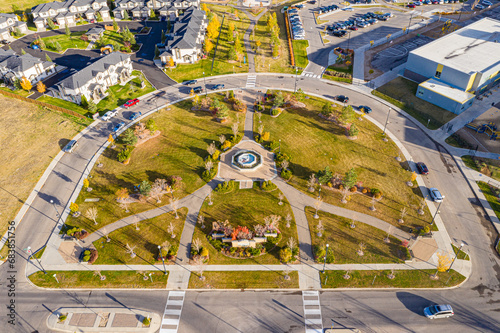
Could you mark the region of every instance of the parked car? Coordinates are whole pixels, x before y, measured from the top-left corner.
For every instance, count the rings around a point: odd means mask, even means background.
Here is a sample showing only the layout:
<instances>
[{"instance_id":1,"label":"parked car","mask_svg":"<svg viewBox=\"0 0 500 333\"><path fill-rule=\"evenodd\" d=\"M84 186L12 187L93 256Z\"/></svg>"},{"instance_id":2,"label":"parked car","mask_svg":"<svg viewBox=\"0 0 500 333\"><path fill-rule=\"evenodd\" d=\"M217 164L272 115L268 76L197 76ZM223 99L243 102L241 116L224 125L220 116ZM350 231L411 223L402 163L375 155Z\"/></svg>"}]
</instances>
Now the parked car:
<instances>
[{"instance_id":1,"label":"parked car","mask_svg":"<svg viewBox=\"0 0 500 333\"><path fill-rule=\"evenodd\" d=\"M39 46L35 44L32 44L30 47L34 50L40 49L39 48Z\"/></svg>"},{"instance_id":2,"label":"parked car","mask_svg":"<svg viewBox=\"0 0 500 333\"><path fill-rule=\"evenodd\" d=\"M352 26L350 26L349 29L355 31L359 30L358 29L358 27L354 25Z\"/></svg>"},{"instance_id":3,"label":"parked car","mask_svg":"<svg viewBox=\"0 0 500 333\"><path fill-rule=\"evenodd\" d=\"M344 103L348 103L349 101L349 97L348 97L344 95L337 95L335 98L336 100L341 102Z\"/></svg>"},{"instance_id":4,"label":"parked car","mask_svg":"<svg viewBox=\"0 0 500 333\"><path fill-rule=\"evenodd\" d=\"M406 6L409 8L416 8L416 5L413 3L411 3Z\"/></svg>"},{"instance_id":5,"label":"parked car","mask_svg":"<svg viewBox=\"0 0 500 333\"><path fill-rule=\"evenodd\" d=\"M388 19L389 18L383 15L378 15L377 18L379 21L387 21Z\"/></svg>"},{"instance_id":6,"label":"parked car","mask_svg":"<svg viewBox=\"0 0 500 333\"><path fill-rule=\"evenodd\" d=\"M308 3L312 4L316 4L316 0L312 0L308 1Z\"/></svg>"},{"instance_id":7,"label":"parked car","mask_svg":"<svg viewBox=\"0 0 500 333\"><path fill-rule=\"evenodd\" d=\"M223 84L217 84L213 86L212 89L213 90L217 90L224 89L225 85Z\"/></svg>"},{"instance_id":8,"label":"parked car","mask_svg":"<svg viewBox=\"0 0 500 333\"><path fill-rule=\"evenodd\" d=\"M116 111L110 111L106 112L102 117L102 120L107 121L116 116L118 112Z\"/></svg>"},{"instance_id":9,"label":"parked car","mask_svg":"<svg viewBox=\"0 0 500 333\"><path fill-rule=\"evenodd\" d=\"M422 5L420 1L416 1L412 3L415 4L417 6L421 6Z\"/></svg>"},{"instance_id":10,"label":"parked car","mask_svg":"<svg viewBox=\"0 0 500 333\"><path fill-rule=\"evenodd\" d=\"M135 98L136 99L132 99L128 101L124 104L124 107L127 108L131 107L139 103L140 102L139 99Z\"/></svg>"},{"instance_id":11,"label":"parked car","mask_svg":"<svg viewBox=\"0 0 500 333\"><path fill-rule=\"evenodd\" d=\"M439 202L443 201L444 195L443 197L437 188L430 188L429 190L430 196L434 202Z\"/></svg>"},{"instance_id":12,"label":"parked car","mask_svg":"<svg viewBox=\"0 0 500 333\"><path fill-rule=\"evenodd\" d=\"M486 8L482 5L480 4L478 4L473 8L475 9L482 10Z\"/></svg>"},{"instance_id":13,"label":"parked car","mask_svg":"<svg viewBox=\"0 0 500 333\"><path fill-rule=\"evenodd\" d=\"M344 37L347 33L347 31L343 30L337 30L339 31L335 31L331 34L334 36L339 37Z\"/></svg>"},{"instance_id":14,"label":"parked car","mask_svg":"<svg viewBox=\"0 0 500 333\"><path fill-rule=\"evenodd\" d=\"M361 28L365 28L365 27L369 26L369 23L365 22L359 22L358 21L357 26Z\"/></svg>"},{"instance_id":15,"label":"parked car","mask_svg":"<svg viewBox=\"0 0 500 333\"><path fill-rule=\"evenodd\" d=\"M376 19L371 19L367 21L369 22L367 23L371 23L369 24L372 25L378 23L378 20Z\"/></svg>"},{"instance_id":16,"label":"parked car","mask_svg":"<svg viewBox=\"0 0 500 333\"><path fill-rule=\"evenodd\" d=\"M445 304L447 305L433 305L425 308L424 310L424 314L427 318L431 319L446 318L450 317L454 315L454 312L451 306L452 305Z\"/></svg>"},{"instance_id":17,"label":"parked car","mask_svg":"<svg viewBox=\"0 0 500 333\"><path fill-rule=\"evenodd\" d=\"M121 123L116 124L113 129L113 133L114 131L115 133L119 131L119 130L125 126L125 123L123 122L119 122Z\"/></svg>"},{"instance_id":18,"label":"parked car","mask_svg":"<svg viewBox=\"0 0 500 333\"><path fill-rule=\"evenodd\" d=\"M187 80L189 81L185 81L181 84L186 85L193 85L197 83L197 80Z\"/></svg>"},{"instance_id":19,"label":"parked car","mask_svg":"<svg viewBox=\"0 0 500 333\"><path fill-rule=\"evenodd\" d=\"M193 89L194 93L199 93L203 92L203 87L199 86L198 87L194 87Z\"/></svg>"},{"instance_id":20,"label":"parked car","mask_svg":"<svg viewBox=\"0 0 500 333\"><path fill-rule=\"evenodd\" d=\"M71 140L62 150L63 152L68 153L72 153L77 146L78 146L78 142L75 140Z\"/></svg>"},{"instance_id":21,"label":"parked car","mask_svg":"<svg viewBox=\"0 0 500 333\"><path fill-rule=\"evenodd\" d=\"M486 1L482 1L481 4L484 5L491 6L494 4L492 2L485 0Z\"/></svg>"},{"instance_id":22,"label":"parked car","mask_svg":"<svg viewBox=\"0 0 500 333\"><path fill-rule=\"evenodd\" d=\"M341 9L344 11L351 11L355 10L351 7L345 7Z\"/></svg>"},{"instance_id":23,"label":"parked car","mask_svg":"<svg viewBox=\"0 0 500 333\"><path fill-rule=\"evenodd\" d=\"M136 119L143 114L140 112L135 112L131 114L128 119L132 121Z\"/></svg>"},{"instance_id":24,"label":"parked car","mask_svg":"<svg viewBox=\"0 0 500 333\"><path fill-rule=\"evenodd\" d=\"M418 162L416 165L419 172L421 174L427 175L429 172L429 171L426 165L422 162Z\"/></svg>"},{"instance_id":25,"label":"parked car","mask_svg":"<svg viewBox=\"0 0 500 333\"><path fill-rule=\"evenodd\" d=\"M358 108L358 110L368 114L369 113L373 112L371 111L373 110L369 107L364 105L360 105Z\"/></svg>"}]
</instances>

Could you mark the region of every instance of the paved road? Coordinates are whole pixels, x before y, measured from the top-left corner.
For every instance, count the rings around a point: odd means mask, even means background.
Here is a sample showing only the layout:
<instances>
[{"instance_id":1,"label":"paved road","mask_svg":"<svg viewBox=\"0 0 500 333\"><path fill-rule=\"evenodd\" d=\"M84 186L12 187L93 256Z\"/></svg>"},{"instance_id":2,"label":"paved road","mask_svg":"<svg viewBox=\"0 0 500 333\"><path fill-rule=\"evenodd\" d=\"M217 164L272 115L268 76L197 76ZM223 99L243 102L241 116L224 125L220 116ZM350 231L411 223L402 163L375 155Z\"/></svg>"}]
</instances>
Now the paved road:
<instances>
[{"instance_id":1,"label":"paved road","mask_svg":"<svg viewBox=\"0 0 500 333\"><path fill-rule=\"evenodd\" d=\"M500 325L498 313L500 270L500 259L493 253L492 244L495 234L489 222L484 219L482 210L477 204L476 199L448 153L420 130L415 124L393 111L389 117L388 129L401 140L413 157L426 163L432 172L425 178L426 186L437 186L447 197L441 208L441 215L452 239L458 242L464 241L473 261L473 271L469 280L460 288L449 291L417 291L322 292L321 297L324 327L330 327L330 317L339 323L359 326L367 330L393 332L419 331L468 331L494 332ZM29 287L22 277L24 262L23 249L30 245L35 250L43 245L55 223L56 213L49 200L54 199L59 212L66 203L77 182L86 162L109 135L111 124L107 124L93 130L80 141L80 146L74 154L64 156L53 172L16 232L17 268L18 272L17 301L19 318L24 328L8 328L6 332L44 332L44 321L48 313L45 307L52 309L65 305L86 304L90 306L115 306L119 302L130 307L138 307L162 313L168 292L118 291L71 292L67 291L44 292ZM208 326L215 332L247 331L246 327L258 327L255 332L276 331L277 327L284 331L296 331L295 325L303 329L298 319L303 315L301 296L297 293L281 292L230 292L219 298L221 292L201 292L189 291L187 295L181 320L180 332L205 331ZM367 95L352 91L347 87L328 82L301 77L297 86L310 93L322 93L327 98L341 93L348 95L355 104L370 105L374 111L370 115L383 124L387 116L387 106ZM421 317L421 307L434 302L448 302L454 305L457 315L449 320L430 322ZM257 86L293 89L294 81L293 76L257 75ZM224 82L227 88L245 87L247 75L221 78L207 78L207 85ZM167 88L168 92L160 102L172 100L189 93L178 86ZM1 281L6 281L8 265L1 265L0 270ZM127 112L146 108L145 102ZM198 320L202 315L205 320Z\"/></svg>"}]
</instances>

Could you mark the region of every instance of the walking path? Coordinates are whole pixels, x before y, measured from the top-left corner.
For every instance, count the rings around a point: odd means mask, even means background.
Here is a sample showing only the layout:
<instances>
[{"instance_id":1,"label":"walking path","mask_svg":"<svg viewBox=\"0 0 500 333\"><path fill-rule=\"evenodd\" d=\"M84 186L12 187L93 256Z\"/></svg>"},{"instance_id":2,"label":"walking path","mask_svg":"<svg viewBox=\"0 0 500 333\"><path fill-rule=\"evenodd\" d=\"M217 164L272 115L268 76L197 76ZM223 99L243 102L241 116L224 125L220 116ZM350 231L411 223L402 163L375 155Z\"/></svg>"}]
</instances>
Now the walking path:
<instances>
[{"instance_id":1,"label":"walking path","mask_svg":"<svg viewBox=\"0 0 500 333\"><path fill-rule=\"evenodd\" d=\"M255 53L253 49L251 44L250 37L254 28L258 21L267 11L267 8L257 16L255 17L246 10L242 9L243 12L247 15L250 20L250 24L244 35L243 40L247 55L247 59L249 67L249 73L256 73L255 66Z\"/></svg>"}]
</instances>

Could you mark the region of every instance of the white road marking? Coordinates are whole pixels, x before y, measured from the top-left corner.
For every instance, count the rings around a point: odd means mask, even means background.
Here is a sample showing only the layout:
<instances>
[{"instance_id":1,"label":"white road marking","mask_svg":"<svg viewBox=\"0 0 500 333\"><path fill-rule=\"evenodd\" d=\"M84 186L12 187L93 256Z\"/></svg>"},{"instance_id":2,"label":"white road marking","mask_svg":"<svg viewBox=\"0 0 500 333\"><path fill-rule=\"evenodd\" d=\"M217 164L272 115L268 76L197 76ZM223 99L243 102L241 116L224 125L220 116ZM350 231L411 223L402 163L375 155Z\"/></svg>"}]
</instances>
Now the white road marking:
<instances>
[{"instance_id":1,"label":"white road marking","mask_svg":"<svg viewBox=\"0 0 500 333\"><path fill-rule=\"evenodd\" d=\"M170 291L168 295L167 301L161 324L160 333L177 333L179 326L183 304L185 295L185 291ZM164 328L164 326L168 326L168 328Z\"/></svg>"},{"instance_id":2,"label":"white road marking","mask_svg":"<svg viewBox=\"0 0 500 333\"><path fill-rule=\"evenodd\" d=\"M304 310L305 332L308 333L322 333L323 329L321 311L319 296L319 291L302 291L303 305Z\"/></svg>"},{"instance_id":3,"label":"white road marking","mask_svg":"<svg viewBox=\"0 0 500 333\"><path fill-rule=\"evenodd\" d=\"M257 76L255 75L250 75L247 77L246 88L254 88L256 85Z\"/></svg>"}]
</instances>

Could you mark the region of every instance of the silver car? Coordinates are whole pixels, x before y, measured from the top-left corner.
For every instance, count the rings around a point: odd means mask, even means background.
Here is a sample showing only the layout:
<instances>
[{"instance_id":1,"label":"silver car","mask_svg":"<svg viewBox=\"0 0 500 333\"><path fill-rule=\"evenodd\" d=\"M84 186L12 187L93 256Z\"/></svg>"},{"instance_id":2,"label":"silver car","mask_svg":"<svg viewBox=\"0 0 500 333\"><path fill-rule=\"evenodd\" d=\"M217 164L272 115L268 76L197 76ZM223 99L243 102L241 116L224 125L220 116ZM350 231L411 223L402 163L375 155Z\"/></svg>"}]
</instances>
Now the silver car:
<instances>
[{"instance_id":1,"label":"silver car","mask_svg":"<svg viewBox=\"0 0 500 333\"><path fill-rule=\"evenodd\" d=\"M116 116L118 112L116 111L110 111L106 112L102 117L102 120L107 121Z\"/></svg>"},{"instance_id":2,"label":"silver car","mask_svg":"<svg viewBox=\"0 0 500 333\"><path fill-rule=\"evenodd\" d=\"M452 305L431 305L433 306L426 307L424 310L424 314L427 318L431 319L446 318L450 317L454 315L454 312L451 306Z\"/></svg>"},{"instance_id":3,"label":"silver car","mask_svg":"<svg viewBox=\"0 0 500 333\"><path fill-rule=\"evenodd\" d=\"M71 140L62 150L63 152L68 153L72 153L77 146L78 146L78 142L75 140Z\"/></svg>"}]
</instances>

